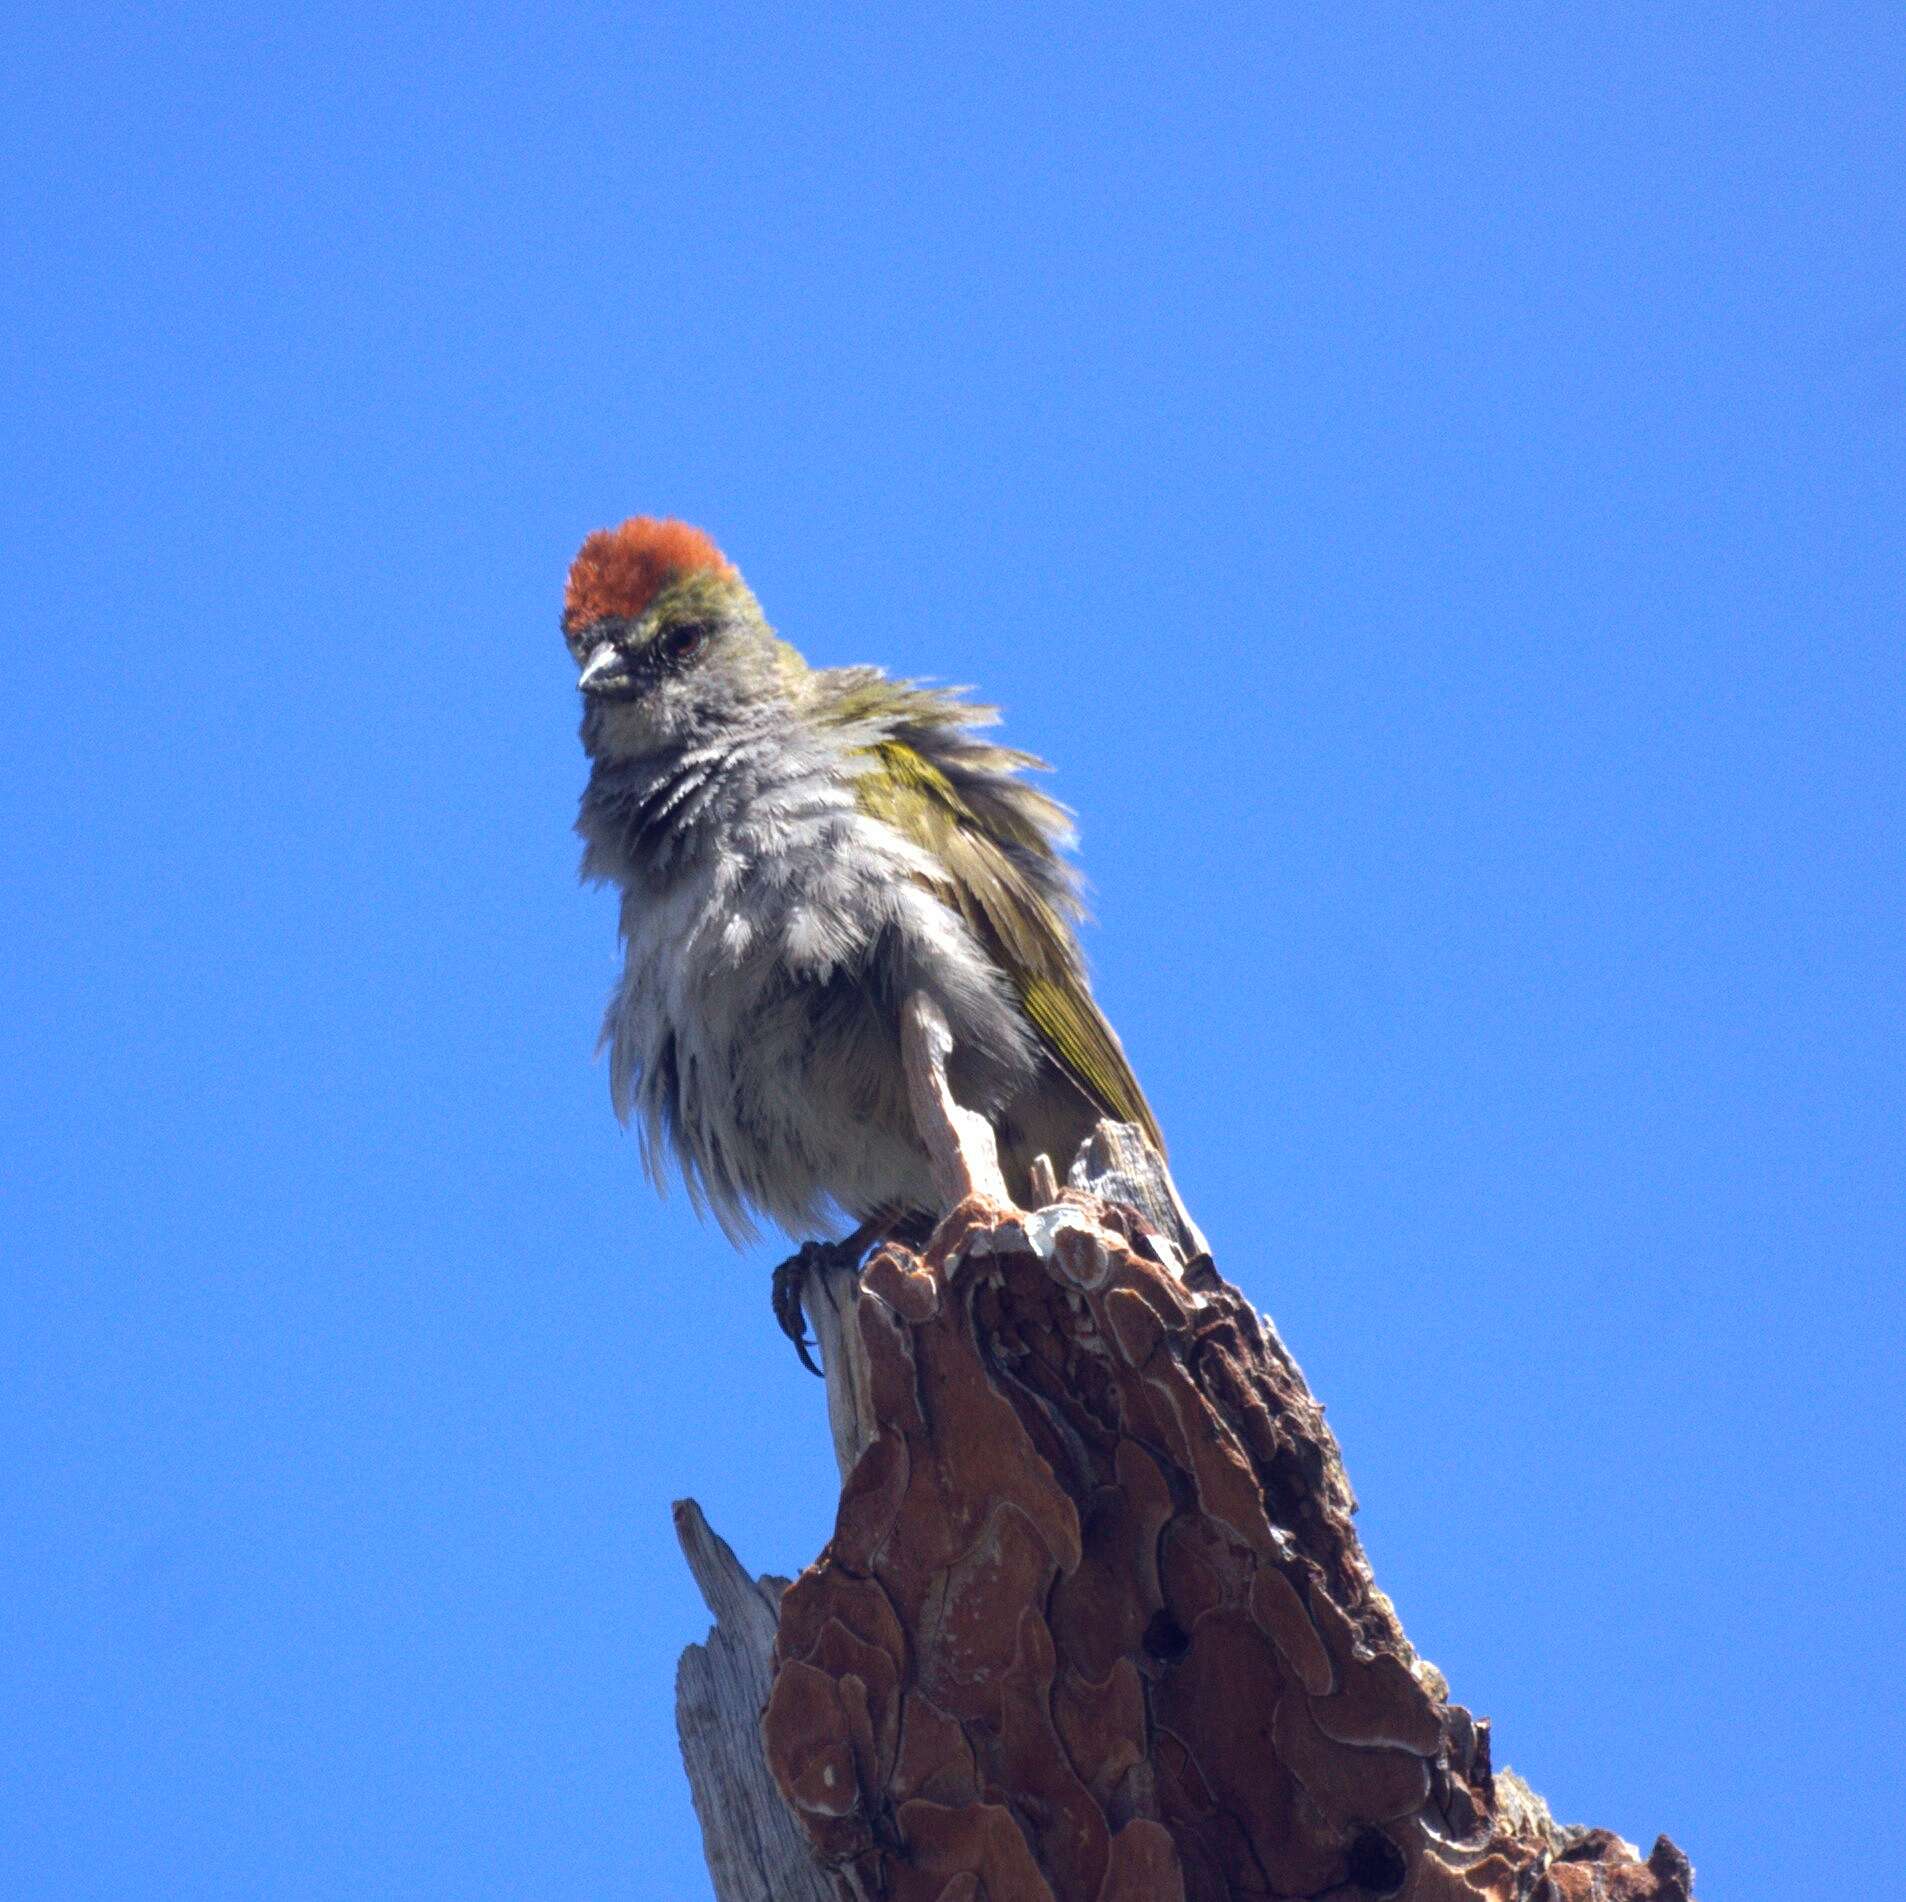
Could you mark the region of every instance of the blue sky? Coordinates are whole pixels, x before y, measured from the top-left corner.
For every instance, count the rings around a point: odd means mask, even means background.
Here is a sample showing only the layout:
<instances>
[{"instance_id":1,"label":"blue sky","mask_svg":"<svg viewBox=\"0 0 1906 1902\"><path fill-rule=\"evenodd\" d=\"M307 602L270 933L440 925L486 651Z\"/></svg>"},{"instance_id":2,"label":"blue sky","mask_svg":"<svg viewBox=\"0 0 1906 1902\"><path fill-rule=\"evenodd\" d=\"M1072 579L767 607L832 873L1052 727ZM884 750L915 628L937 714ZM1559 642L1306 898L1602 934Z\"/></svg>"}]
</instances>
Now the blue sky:
<instances>
[{"instance_id":1,"label":"blue sky","mask_svg":"<svg viewBox=\"0 0 1906 1902\"><path fill-rule=\"evenodd\" d=\"M1319 8L346 10L323 6L20 11L1 63L7 681L0 717L0 1699L0 1890L26 1898L688 1897L707 1893L670 1727L674 1655L707 1623L671 1545L667 1501L691 1492L757 1568L797 1569L825 1540L834 1492L819 1398L768 1317L769 1244L743 1257L645 1185L590 1052L614 957L611 902L575 887L576 700L555 622L563 567L585 530L645 511L709 526L809 657L977 683L1081 814L1095 969L1224 1268L1276 1317L1342 1436L1376 1566L1415 1638L1562 1815L1688 1848L1712 1897L1785 1899L1816 1885L1824 1842L1848 1894L1890 1888L1901 1643L1901 509L1906 440L1901 21L1885 6Z\"/></svg>"}]
</instances>

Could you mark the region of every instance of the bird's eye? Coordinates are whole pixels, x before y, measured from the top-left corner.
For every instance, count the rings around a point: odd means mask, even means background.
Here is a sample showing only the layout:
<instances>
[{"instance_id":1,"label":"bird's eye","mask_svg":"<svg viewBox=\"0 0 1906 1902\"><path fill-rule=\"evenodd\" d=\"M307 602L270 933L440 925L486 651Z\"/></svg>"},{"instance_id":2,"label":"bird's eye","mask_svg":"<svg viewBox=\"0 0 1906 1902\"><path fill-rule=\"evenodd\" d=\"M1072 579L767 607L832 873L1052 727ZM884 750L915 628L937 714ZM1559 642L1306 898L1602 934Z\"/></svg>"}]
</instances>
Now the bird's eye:
<instances>
[{"instance_id":1,"label":"bird's eye","mask_svg":"<svg viewBox=\"0 0 1906 1902\"><path fill-rule=\"evenodd\" d=\"M663 645L666 656L671 661L684 661L697 652L705 642L708 630L700 625L687 625L672 629L664 638Z\"/></svg>"}]
</instances>

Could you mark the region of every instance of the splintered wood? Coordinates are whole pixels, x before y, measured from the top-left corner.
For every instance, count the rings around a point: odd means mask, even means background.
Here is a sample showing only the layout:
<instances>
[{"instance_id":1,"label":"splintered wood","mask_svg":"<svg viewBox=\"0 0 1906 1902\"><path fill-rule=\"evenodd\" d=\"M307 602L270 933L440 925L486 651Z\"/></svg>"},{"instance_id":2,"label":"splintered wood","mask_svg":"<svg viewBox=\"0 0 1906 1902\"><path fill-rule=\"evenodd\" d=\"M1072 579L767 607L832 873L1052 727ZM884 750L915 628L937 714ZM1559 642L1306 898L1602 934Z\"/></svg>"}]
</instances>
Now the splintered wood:
<instances>
[{"instance_id":1,"label":"splintered wood","mask_svg":"<svg viewBox=\"0 0 1906 1902\"><path fill-rule=\"evenodd\" d=\"M773 1637L786 1579L749 1577L691 1499L673 1507L677 1539L715 1623L705 1644L686 1646L677 1665L676 1726L718 1902L830 1902L837 1889L813 1859L810 1848L767 1770L757 1725L771 1681Z\"/></svg>"}]
</instances>

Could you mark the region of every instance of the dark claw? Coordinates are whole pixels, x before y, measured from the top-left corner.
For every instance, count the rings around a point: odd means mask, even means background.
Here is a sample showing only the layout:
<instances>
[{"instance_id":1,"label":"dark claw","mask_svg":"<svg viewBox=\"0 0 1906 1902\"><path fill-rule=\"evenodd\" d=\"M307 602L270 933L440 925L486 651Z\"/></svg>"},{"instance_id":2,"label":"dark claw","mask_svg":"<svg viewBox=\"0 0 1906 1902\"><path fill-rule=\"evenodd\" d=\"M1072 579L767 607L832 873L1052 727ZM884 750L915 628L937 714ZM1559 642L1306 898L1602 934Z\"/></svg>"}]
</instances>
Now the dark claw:
<instances>
[{"instance_id":1,"label":"dark claw","mask_svg":"<svg viewBox=\"0 0 1906 1902\"><path fill-rule=\"evenodd\" d=\"M772 1305L778 1325L795 1346L802 1364L817 1377L824 1377L823 1371L810 1356L801 1297L808 1277L817 1270L831 1267L856 1268L870 1247L891 1225L887 1218L871 1218L840 1242L809 1241L773 1271Z\"/></svg>"},{"instance_id":2,"label":"dark claw","mask_svg":"<svg viewBox=\"0 0 1906 1902\"><path fill-rule=\"evenodd\" d=\"M810 1356L809 1347L815 1344L807 1338L801 1297L808 1276L820 1263L819 1256L826 1250L827 1244L808 1241L797 1254L777 1266L773 1273L772 1298L774 1313L779 1327L792 1342L803 1365L819 1378L823 1371Z\"/></svg>"}]
</instances>

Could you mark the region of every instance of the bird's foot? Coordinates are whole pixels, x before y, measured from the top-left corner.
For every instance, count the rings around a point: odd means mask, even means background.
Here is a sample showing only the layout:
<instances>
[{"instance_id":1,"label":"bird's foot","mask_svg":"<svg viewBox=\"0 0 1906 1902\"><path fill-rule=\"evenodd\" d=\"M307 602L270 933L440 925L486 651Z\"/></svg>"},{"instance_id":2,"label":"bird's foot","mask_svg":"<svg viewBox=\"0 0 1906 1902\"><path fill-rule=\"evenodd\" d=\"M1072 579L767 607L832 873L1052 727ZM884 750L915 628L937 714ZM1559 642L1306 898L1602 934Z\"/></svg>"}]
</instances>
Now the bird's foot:
<instances>
[{"instance_id":1,"label":"bird's foot","mask_svg":"<svg viewBox=\"0 0 1906 1902\"><path fill-rule=\"evenodd\" d=\"M841 1241L810 1240L773 1270L772 1301L777 1324L792 1342L803 1365L817 1377L824 1374L808 1352L813 1343L808 1337L802 1301L805 1288L812 1274L838 1268L852 1271L858 1267L872 1237L870 1224Z\"/></svg>"}]
</instances>

